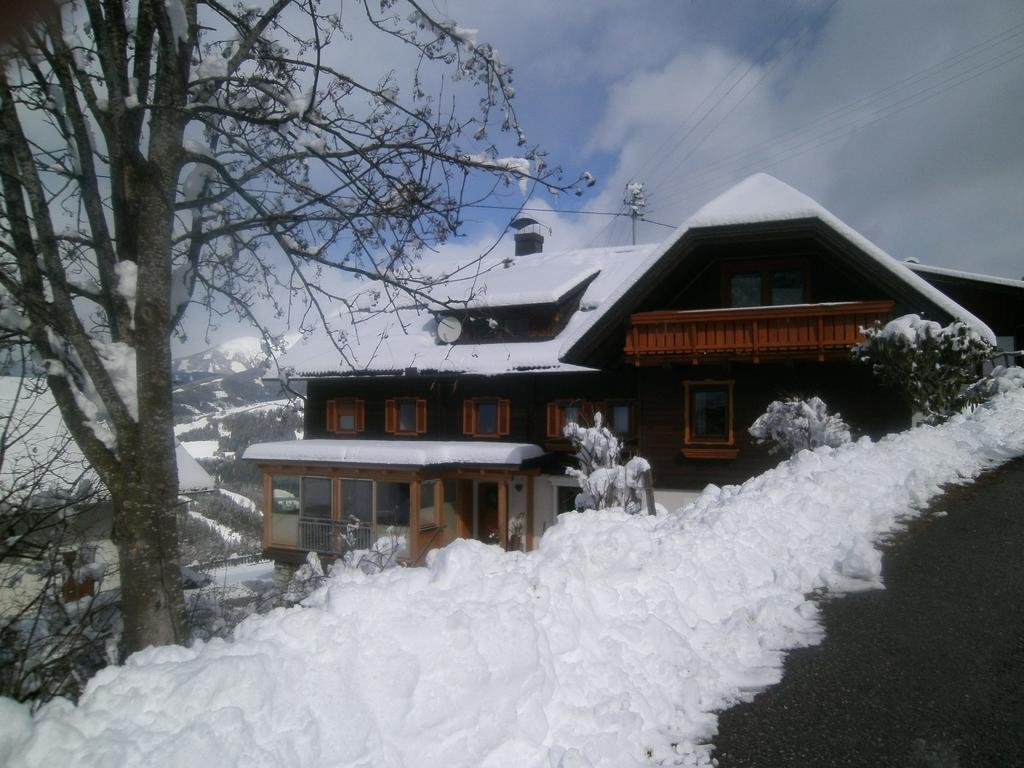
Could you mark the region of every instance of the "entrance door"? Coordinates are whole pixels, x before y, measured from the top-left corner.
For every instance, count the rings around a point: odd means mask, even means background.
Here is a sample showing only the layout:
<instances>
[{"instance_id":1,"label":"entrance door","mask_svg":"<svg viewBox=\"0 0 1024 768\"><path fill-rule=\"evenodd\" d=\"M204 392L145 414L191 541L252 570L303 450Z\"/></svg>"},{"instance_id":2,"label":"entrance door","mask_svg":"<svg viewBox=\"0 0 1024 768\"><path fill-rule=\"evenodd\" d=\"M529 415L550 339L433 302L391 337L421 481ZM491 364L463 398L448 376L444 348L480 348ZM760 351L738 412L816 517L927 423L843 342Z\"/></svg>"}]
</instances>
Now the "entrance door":
<instances>
[{"instance_id":1,"label":"entrance door","mask_svg":"<svg viewBox=\"0 0 1024 768\"><path fill-rule=\"evenodd\" d=\"M476 504L474 524L474 538L489 544L500 544L502 540L500 533L499 516L499 494L500 490L498 482L482 481L477 481L476 496Z\"/></svg>"}]
</instances>

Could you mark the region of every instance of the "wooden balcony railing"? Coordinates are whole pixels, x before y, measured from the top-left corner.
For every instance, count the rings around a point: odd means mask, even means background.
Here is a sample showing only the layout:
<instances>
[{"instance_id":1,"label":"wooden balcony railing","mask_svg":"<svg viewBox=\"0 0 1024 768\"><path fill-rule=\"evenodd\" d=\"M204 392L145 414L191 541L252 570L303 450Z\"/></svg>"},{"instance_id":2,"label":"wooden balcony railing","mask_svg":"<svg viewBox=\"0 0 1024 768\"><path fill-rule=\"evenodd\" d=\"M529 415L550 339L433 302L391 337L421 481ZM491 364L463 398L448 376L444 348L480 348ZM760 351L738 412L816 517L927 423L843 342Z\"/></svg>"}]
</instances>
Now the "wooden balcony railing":
<instances>
[{"instance_id":1,"label":"wooden balcony railing","mask_svg":"<svg viewBox=\"0 0 1024 768\"><path fill-rule=\"evenodd\" d=\"M706 310L646 312L632 315L625 341L625 352L637 365L674 359L687 359L695 363L707 360L748 360L755 362L768 357L798 357L815 356L820 360L843 353L863 338L859 328L890 320L894 301L870 301L769 307L735 308Z\"/></svg>"}]
</instances>

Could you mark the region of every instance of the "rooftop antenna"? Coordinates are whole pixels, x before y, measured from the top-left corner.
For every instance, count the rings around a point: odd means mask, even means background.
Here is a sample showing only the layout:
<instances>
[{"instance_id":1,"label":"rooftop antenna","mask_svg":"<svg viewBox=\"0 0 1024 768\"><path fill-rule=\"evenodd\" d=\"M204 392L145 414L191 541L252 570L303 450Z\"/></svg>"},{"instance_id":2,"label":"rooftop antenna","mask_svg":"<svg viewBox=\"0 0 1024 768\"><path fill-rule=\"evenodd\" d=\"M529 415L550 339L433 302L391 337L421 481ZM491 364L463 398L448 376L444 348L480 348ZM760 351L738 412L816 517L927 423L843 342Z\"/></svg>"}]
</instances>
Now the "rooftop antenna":
<instances>
[{"instance_id":1,"label":"rooftop antenna","mask_svg":"<svg viewBox=\"0 0 1024 768\"><path fill-rule=\"evenodd\" d=\"M626 186L624 203L628 210L632 223L632 244L637 245L638 223L642 218L647 204L646 192L643 182L631 181Z\"/></svg>"}]
</instances>

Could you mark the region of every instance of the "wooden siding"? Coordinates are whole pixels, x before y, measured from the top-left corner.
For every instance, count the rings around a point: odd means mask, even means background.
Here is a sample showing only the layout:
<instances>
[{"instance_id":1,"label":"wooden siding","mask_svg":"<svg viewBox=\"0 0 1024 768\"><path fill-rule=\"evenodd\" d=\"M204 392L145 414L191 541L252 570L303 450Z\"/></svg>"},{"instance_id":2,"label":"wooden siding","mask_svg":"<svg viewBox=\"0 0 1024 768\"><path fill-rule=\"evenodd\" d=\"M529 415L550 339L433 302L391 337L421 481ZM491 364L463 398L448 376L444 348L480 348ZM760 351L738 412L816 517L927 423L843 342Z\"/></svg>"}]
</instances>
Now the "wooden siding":
<instances>
[{"instance_id":1,"label":"wooden siding","mask_svg":"<svg viewBox=\"0 0 1024 768\"><path fill-rule=\"evenodd\" d=\"M692 358L694 362L711 357L726 359L748 358L753 362L772 356L814 355L821 361L828 354L845 352L863 338L859 329L879 321L886 322L890 318L894 304L891 300L834 304L740 308L736 309L646 312L632 315L625 339L625 354L639 365L653 358L657 363L666 358Z\"/></svg>"},{"instance_id":2,"label":"wooden siding","mask_svg":"<svg viewBox=\"0 0 1024 768\"><path fill-rule=\"evenodd\" d=\"M786 457L769 454L767 447L756 444L746 430L773 400L817 395L827 403L831 412L838 412L850 424L855 438L865 435L875 438L910 425L909 410L894 391L880 387L867 366L856 366L846 362L786 361L782 362L719 364L695 367L691 366L645 367L638 369L639 417L638 452L651 462L656 487L699 490L708 484L739 483L773 466ZM684 455L685 417L685 382L708 379L733 381L734 435L735 458L688 458Z\"/></svg>"}]
</instances>

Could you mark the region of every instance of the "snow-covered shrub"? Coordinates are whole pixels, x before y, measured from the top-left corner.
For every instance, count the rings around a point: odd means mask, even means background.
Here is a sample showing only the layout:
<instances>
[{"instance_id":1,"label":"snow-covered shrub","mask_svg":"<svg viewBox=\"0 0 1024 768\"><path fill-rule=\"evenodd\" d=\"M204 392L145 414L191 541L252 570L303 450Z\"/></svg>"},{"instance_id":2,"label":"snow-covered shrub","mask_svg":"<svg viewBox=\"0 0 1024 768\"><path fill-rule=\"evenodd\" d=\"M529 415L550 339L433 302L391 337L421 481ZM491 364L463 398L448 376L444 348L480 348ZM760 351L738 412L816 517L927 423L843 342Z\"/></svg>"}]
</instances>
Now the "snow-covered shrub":
<instances>
[{"instance_id":1,"label":"snow-covered shrub","mask_svg":"<svg viewBox=\"0 0 1024 768\"><path fill-rule=\"evenodd\" d=\"M322 585L326 578L320 558L316 552L308 552L305 561L295 572L287 586L283 599L286 604L292 604L299 603Z\"/></svg>"},{"instance_id":2,"label":"snow-covered shrub","mask_svg":"<svg viewBox=\"0 0 1024 768\"><path fill-rule=\"evenodd\" d=\"M386 533L371 544L369 548L364 550L357 549L357 541L356 534L360 524L358 520L354 519L346 531L346 552L340 562L343 567L356 568L368 575L381 572L398 564L398 557L406 544L405 537L399 536L391 525L386 529Z\"/></svg>"},{"instance_id":3,"label":"snow-covered shrub","mask_svg":"<svg viewBox=\"0 0 1024 768\"><path fill-rule=\"evenodd\" d=\"M577 499L577 508L590 509L603 509L611 507L621 507L633 514L646 507L653 512L653 496L649 463L639 455L622 464L622 446L617 437L603 425L602 413L597 412L594 417L594 426L587 427L571 422L564 427L563 434L572 441L579 468L567 468L566 473L576 479L582 492Z\"/></svg>"},{"instance_id":4,"label":"snow-covered shrub","mask_svg":"<svg viewBox=\"0 0 1024 768\"><path fill-rule=\"evenodd\" d=\"M999 394L1017 389L1024 388L1024 368L1017 366L1000 366L995 367L985 378L970 387L970 394L980 400L986 400Z\"/></svg>"},{"instance_id":5,"label":"snow-covered shrub","mask_svg":"<svg viewBox=\"0 0 1024 768\"><path fill-rule=\"evenodd\" d=\"M978 399L971 388L981 377L978 370L993 352L993 347L963 322L954 322L945 327L911 314L894 319L884 326L877 322L874 327L865 329L865 341L853 347L851 353L854 359L872 366L873 373L884 382L900 389L911 407L928 421L935 423Z\"/></svg>"},{"instance_id":6,"label":"snow-covered shrub","mask_svg":"<svg viewBox=\"0 0 1024 768\"><path fill-rule=\"evenodd\" d=\"M758 444L770 444L770 454L781 452L792 455L803 449L811 449L821 446L837 447L851 441L850 429L839 414L829 414L826 404L817 396L807 399L791 398L770 403L765 413L758 417L748 430Z\"/></svg>"}]
</instances>

